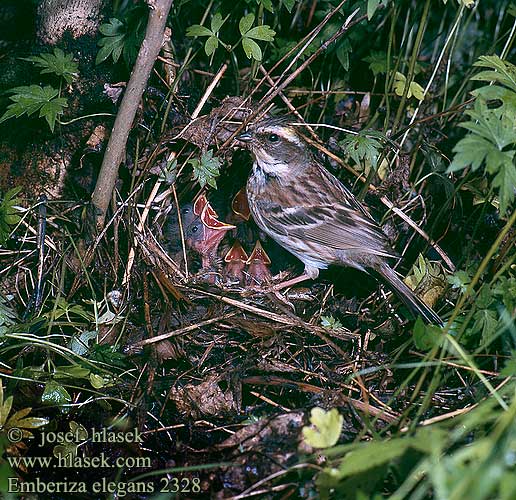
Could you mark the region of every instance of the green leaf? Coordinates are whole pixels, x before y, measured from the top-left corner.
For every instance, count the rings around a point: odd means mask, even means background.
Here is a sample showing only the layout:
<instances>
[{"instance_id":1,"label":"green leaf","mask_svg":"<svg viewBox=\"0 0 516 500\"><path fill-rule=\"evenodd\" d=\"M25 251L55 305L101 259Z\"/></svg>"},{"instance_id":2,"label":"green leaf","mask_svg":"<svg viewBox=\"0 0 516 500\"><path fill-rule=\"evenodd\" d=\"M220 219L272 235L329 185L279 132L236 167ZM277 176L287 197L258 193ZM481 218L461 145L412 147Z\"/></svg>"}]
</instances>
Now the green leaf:
<instances>
[{"instance_id":1,"label":"green leaf","mask_svg":"<svg viewBox=\"0 0 516 500\"><path fill-rule=\"evenodd\" d=\"M125 35L122 34L110 37L102 38L98 41L98 46L101 47L98 52L96 58L96 64L98 65L110 57L108 56L112 56L113 62L117 62L123 49L125 37Z\"/></svg>"},{"instance_id":2,"label":"green leaf","mask_svg":"<svg viewBox=\"0 0 516 500\"><path fill-rule=\"evenodd\" d=\"M255 18L254 14L251 13L241 18L239 24L239 29L240 33L242 36L246 34L251 28L254 23Z\"/></svg>"},{"instance_id":3,"label":"green leaf","mask_svg":"<svg viewBox=\"0 0 516 500\"><path fill-rule=\"evenodd\" d=\"M478 61L473 66L487 68L493 71L482 71L471 78L472 80L493 82L500 83L506 86L514 92L516 92L516 66L508 62L503 60L498 55L492 55L488 56L480 56Z\"/></svg>"},{"instance_id":4,"label":"green leaf","mask_svg":"<svg viewBox=\"0 0 516 500\"><path fill-rule=\"evenodd\" d=\"M257 26L251 29L246 33L246 37L252 39L270 42L274 41L274 37L276 32L267 25L260 25L262 26Z\"/></svg>"},{"instance_id":5,"label":"green leaf","mask_svg":"<svg viewBox=\"0 0 516 500\"><path fill-rule=\"evenodd\" d=\"M370 56L365 57L363 60L369 64L369 68L373 73L375 77L380 74L383 74L387 72L387 54L384 52L372 51Z\"/></svg>"},{"instance_id":6,"label":"green leaf","mask_svg":"<svg viewBox=\"0 0 516 500\"><path fill-rule=\"evenodd\" d=\"M95 389L99 389L105 386L105 382L103 378L99 375L92 373L91 373L89 377L90 382L91 384Z\"/></svg>"},{"instance_id":7,"label":"green leaf","mask_svg":"<svg viewBox=\"0 0 516 500\"><path fill-rule=\"evenodd\" d=\"M349 70L349 55L352 51L352 48L348 38L344 38L338 45L335 53L336 53L337 58L344 70L347 71Z\"/></svg>"},{"instance_id":8,"label":"green leaf","mask_svg":"<svg viewBox=\"0 0 516 500\"><path fill-rule=\"evenodd\" d=\"M188 161L193 166L193 178L198 181L201 187L208 185L216 189L216 179L220 174L219 170L221 165L220 161L217 157L213 157L213 151L209 150L201 156L200 160L196 159L192 159Z\"/></svg>"},{"instance_id":9,"label":"green leaf","mask_svg":"<svg viewBox=\"0 0 516 500\"><path fill-rule=\"evenodd\" d=\"M272 0L260 0L261 5L267 10L272 13L274 13L274 9L272 4Z\"/></svg>"},{"instance_id":10,"label":"green leaf","mask_svg":"<svg viewBox=\"0 0 516 500\"><path fill-rule=\"evenodd\" d=\"M441 344L445 337L442 335L442 331L440 327L433 325L426 325L419 316L413 327L413 336L414 342L417 348L424 351L427 351Z\"/></svg>"},{"instance_id":11,"label":"green leaf","mask_svg":"<svg viewBox=\"0 0 516 500\"><path fill-rule=\"evenodd\" d=\"M368 20L371 20L379 6L381 2L381 0L368 0L367 5L367 16Z\"/></svg>"},{"instance_id":12,"label":"green leaf","mask_svg":"<svg viewBox=\"0 0 516 500\"><path fill-rule=\"evenodd\" d=\"M361 131L358 135L346 134L344 139L337 144L343 149L344 153L348 155L359 165L363 162L369 162L373 169L377 168L380 152L383 148L382 144L376 139L366 136L370 133L366 131Z\"/></svg>"},{"instance_id":13,"label":"green leaf","mask_svg":"<svg viewBox=\"0 0 516 500\"><path fill-rule=\"evenodd\" d=\"M48 53L37 56L33 56L22 59L35 63L41 69L40 74L48 74L52 73L64 79L67 83L71 83L78 76L78 64L73 59L73 54L65 54L60 48L55 48L53 54Z\"/></svg>"},{"instance_id":14,"label":"green leaf","mask_svg":"<svg viewBox=\"0 0 516 500\"><path fill-rule=\"evenodd\" d=\"M99 25L99 29L100 33L108 37L117 35L124 29L124 25L121 21L116 18L110 18L108 23Z\"/></svg>"},{"instance_id":15,"label":"green leaf","mask_svg":"<svg viewBox=\"0 0 516 500\"><path fill-rule=\"evenodd\" d=\"M212 17L211 22L211 30L213 34L219 33L218 32L224 23L225 22L222 17L221 13L217 13Z\"/></svg>"},{"instance_id":16,"label":"green leaf","mask_svg":"<svg viewBox=\"0 0 516 500\"><path fill-rule=\"evenodd\" d=\"M144 24L139 14L133 16L125 17L123 22L115 18L111 18L108 24L103 24L99 27L99 31L104 35L97 43L100 48L96 58L96 64L100 64L111 56L114 63L117 63L122 54L127 65L131 65L136 59L139 48L143 39L143 32Z\"/></svg>"},{"instance_id":17,"label":"green leaf","mask_svg":"<svg viewBox=\"0 0 516 500\"><path fill-rule=\"evenodd\" d=\"M203 26L197 24L191 26L187 28L186 35L187 36L191 37L198 36L211 36L213 32L209 29Z\"/></svg>"},{"instance_id":18,"label":"green leaf","mask_svg":"<svg viewBox=\"0 0 516 500\"><path fill-rule=\"evenodd\" d=\"M311 410L310 421L312 425L303 427L302 432L305 442L314 448L327 448L335 445L338 441L341 432L344 419L335 408L327 412L323 409L316 407Z\"/></svg>"},{"instance_id":19,"label":"green leaf","mask_svg":"<svg viewBox=\"0 0 516 500\"><path fill-rule=\"evenodd\" d=\"M208 38L207 39L205 43L205 52L207 56L209 56L214 53L218 46L219 42L217 37L212 35Z\"/></svg>"},{"instance_id":20,"label":"green leaf","mask_svg":"<svg viewBox=\"0 0 516 500\"><path fill-rule=\"evenodd\" d=\"M296 0L281 0L281 4L286 8L289 13L291 13L294 6L296 2Z\"/></svg>"},{"instance_id":21,"label":"green leaf","mask_svg":"<svg viewBox=\"0 0 516 500\"><path fill-rule=\"evenodd\" d=\"M68 378L77 379L84 378L88 377L90 373L90 369L83 367L79 365L69 365L67 366L61 366L56 368L53 374L55 378Z\"/></svg>"},{"instance_id":22,"label":"green leaf","mask_svg":"<svg viewBox=\"0 0 516 500\"><path fill-rule=\"evenodd\" d=\"M500 206L500 212L503 217L509 208L512 207L516 194L516 168L513 162L505 162L493 179L493 187L498 188L498 194Z\"/></svg>"},{"instance_id":23,"label":"green leaf","mask_svg":"<svg viewBox=\"0 0 516 500\"><path fill-rule=\"evenodd\" d=\"M505 377L516 376L516 351L512 351L512 357L508 360L506 362L504 368L500 371L500 376Z\"/></svg>"},{"instance_id":24,"label":"green leaf","mask_svg":"<svg viewBox=\"0 0 516 500\"><path fill-rule=\"evenodd\" d=\"M105 36L98 41L98 46L101 47L96 57L96 63L97 65L108 59L111 54L113 62L117 62L126 42L126 28L123 22L115 18L111 18L107 24L100 24L99 31Z\"/></svg>"},{"instance_id":25,"label":"green leaf","mask_svg":"<svg viewBox=\"0 0 516 500\"><path fill-rule=\"evenodd\" d=\"M47 121L53 133L57 116L62 114L67 106L67 102L65 98L57 97L59 91L50 86L41 87L37 85L26 86L13 88L8 91L15 94L9 97L12 102L8 107L7 110L0 119L0 123L14 117L18 118L24 114L30 116L39 110L39 117L44 117Z\"/></svg>"},{"instance_id":26,"label":"green leaf","mask_svg":"<svg viewBox=\"0 0 516 500\"><path fill-rule=\"evenodd\" d=\"M17 196L21 189L19 186L8 191L0 202L0 246L4 245L9 237L11 230L11 228L19 223L21 219L19 208L16 207L21 204L21 200ZM9 309L4 304L4 300L0 295L0 326L10 324L9 319L16 317L8 313Z\"/></svg>"},{"instance_id":27,"label":"green leaf","mask_svg":"<svg viewBox=\"0 0 516 500\"><path fill-rule=\"evenodd\" d=\"M262 53L261 49L257 43L253 40L248 38L242 38L242 46L247 57L250 59L252 58L258 61L262 61Z\"/></svg>"},{"instance_id":28,"label":"green leaf","mask_svg":"<svg viewBox=\"0 0 516 500\"><path fill-rule=\"evenodd\" d=\"M451 284L453 289L460 289L461 293L465 293L471 281L471 275L466 271L460 270L453 273L455 274L447 277L447 281Z\"/></svg>"},{"instance_id":29,"label":"green leaf","mask_svg":"<svg viewBox=\"0 0 516 500\"><path fill-rule=\"evenodd\" d=\"M327 316L321 316L321 325L330 329L335 330L333 329L338 329L343 327L342 323L337 319L336 319L331 315Z\"/></svg>"},{"instance_id":30,"label":"green leaf","mask_svg":"<svg viewBox=\"0 0 516 500\"><path fill-rule=\"evenodd\" d=\"M395 93L400 97L404 95L407 83L405 75L399 72L396 72L395 77L393 84L393 88ZM409 86L407 93L407 99L413 96L417 99L421 101L424 99L424 89L419 84L414 81L412 81Z\"/></svg>"},{"instance_id":31,"label":"green leaf","mask_svg":"<svg viewBox=\"0 0 516 500\"><path fill-rule=\"evenodd\" d=\"M53 380L49 380L45 385L44 391L41 397L42 403L52 405L56 405L58 406L70 403L71 397L67 390L60 384Z\"/></svg>"},{"instance_id":32,"label":"green leaf","mask_svg":"<svg viewBox=\"0 0 516 500\"><path fill-rule=\"evenodd\" d=\"M383 464L387 463L404 454L408 448L412 446L412 440L408 438L403 438L387 441L375 441L363 444L361 447L347 454L343 460L339 468L338 473L341 478L352 476L370 470Z\"/></svg>"}]
</instances>

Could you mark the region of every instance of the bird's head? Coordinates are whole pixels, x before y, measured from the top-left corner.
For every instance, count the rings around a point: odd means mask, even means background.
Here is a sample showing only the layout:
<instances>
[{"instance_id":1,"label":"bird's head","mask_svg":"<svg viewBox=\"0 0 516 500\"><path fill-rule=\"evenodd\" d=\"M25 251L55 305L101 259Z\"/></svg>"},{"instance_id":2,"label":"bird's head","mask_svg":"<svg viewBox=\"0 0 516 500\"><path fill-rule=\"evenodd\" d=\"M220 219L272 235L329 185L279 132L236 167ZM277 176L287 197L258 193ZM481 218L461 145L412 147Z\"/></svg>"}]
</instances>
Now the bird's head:
<instances>
[{"instance_id":1,"label":"bird's head","mask_svg":"<svg viewBox=\"0 0 516 500\"><path fill-rule=\"evenodd\" d=\"M309 160L310 156L309 148L305 141L303 140L293 126L283 119L267 119L253 125L244 133L237 136L237 140L244 143L253 154L259 167L267 173L272 174L280 174L287 170L290 170L297 165L301 167Z\"/></svg>"}]
</instances>

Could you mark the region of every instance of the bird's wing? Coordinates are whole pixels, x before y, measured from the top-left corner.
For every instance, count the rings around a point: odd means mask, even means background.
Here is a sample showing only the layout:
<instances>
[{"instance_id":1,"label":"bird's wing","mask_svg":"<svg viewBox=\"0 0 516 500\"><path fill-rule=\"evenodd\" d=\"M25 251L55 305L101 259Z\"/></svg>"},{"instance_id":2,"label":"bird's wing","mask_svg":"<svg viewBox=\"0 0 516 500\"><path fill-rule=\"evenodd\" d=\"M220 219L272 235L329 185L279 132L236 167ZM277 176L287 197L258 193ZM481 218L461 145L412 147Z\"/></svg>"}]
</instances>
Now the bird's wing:
<instances>
[{"instance_id":1,"label":"bird's wing","mask_svg":"<svg viewBox=\"0 0 516 500\"><path fill-rule=\"evenodd\" d=\"M390 257L394 255L388 244L386 236L375 221L354 210L350 210L339 206L325 205L315 205L305 206L299 207L292 207L286 212L278 213L268 217L269 226L276 231L292 237L323 245L336 250L360 250L361 252Z\"/></svg>"},{"instance_id":2,"label":"bird's wing","mask_svg":"<svg viewBox=\"0 0 516 500\"><path fill-rule=\"evenodd\" d=\"M317 186L325 188L324 192L320 192L315 196L307 196L303 199L296 199L292 206L285 208L274 207L267 215L268 225L275 231L290 237L298 238L337 250L358 250L365 253L388 257L395 257L385 234L377 223L356 199L349 190L328 172L321 168L320 173L323 177L323 183Z\"/></svg>"}]
</instances>

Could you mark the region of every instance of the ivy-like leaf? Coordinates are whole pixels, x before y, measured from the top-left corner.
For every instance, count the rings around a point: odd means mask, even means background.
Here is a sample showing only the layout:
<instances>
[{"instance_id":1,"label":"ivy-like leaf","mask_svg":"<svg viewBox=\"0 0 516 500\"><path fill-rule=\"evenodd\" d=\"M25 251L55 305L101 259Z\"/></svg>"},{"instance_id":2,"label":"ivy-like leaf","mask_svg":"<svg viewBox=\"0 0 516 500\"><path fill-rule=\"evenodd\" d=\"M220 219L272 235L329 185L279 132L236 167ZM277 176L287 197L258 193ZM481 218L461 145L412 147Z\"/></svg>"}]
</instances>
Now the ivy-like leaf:
<instances>
[{"instance_id":1,"label":"ivy-like leaf","mask_svg":"<svg viewBox=\"0 0 516 500\"><path fill-rule=\"evenodd\" d=\"M220 160L216 157L213 156L213 151L209 150L201 156L200 160L198 159L192 159L188 161L193 166L193 178L198 181L201 187L208 185L215 189L217 188L216 179L220 173L219 171L221 164Z\"/></svg>"},{"instance_id":2,"label":"ivy-like leaf","mask_svg":"<svg viewBox=\"0 0 516 500\"><path fill-rule=\"evenodd\" d=\"M405 75L399 72L396 72L395 79L393 83L393 88L395 93L400 97L404 95L405 90L407 83ZM409 86L407 93L407 99L413 96L420 101L424 100L424 89L416 81L412 81Z\"/></svg>"},{"instance_id":3,"label":"ivy-like leaf","mask_svg":"<svg viewBox=\"0 0 516 500\"><path fill-rule=\"evenodd\" d=\"M60 48L55 48L53 54L49 53L40 54L39 56L32 56L21 59L35 63L41 69L40 74L54 74L63 78L69 85L78 76L78 64L73 59L73 54L65 54Z\"/></svg>"},{"instance_id":4,"label":"ivy-like leaf","mask_svg":"<svg viewBox=\"0 0 516 500\"><path fill-rule=\"evenodd\" d=\"M310 421L312 425L303 427L302 432L305 442L314 448L327 448L335 445L338 441L341 432L344 419L335 408L327 412L324 409L316 407L311 410Z\"/></svg>"}]
</instances>

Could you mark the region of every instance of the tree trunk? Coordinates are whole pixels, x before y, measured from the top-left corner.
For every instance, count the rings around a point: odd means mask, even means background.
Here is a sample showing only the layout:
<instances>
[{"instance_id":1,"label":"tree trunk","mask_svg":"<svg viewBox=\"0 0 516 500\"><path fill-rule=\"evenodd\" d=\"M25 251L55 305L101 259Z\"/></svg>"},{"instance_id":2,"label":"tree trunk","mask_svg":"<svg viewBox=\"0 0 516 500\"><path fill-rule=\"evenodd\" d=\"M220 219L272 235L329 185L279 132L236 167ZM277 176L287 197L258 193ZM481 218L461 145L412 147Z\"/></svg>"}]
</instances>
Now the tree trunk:
<instances>
[{"instance_id":1,"label":"tree trunk","mask_svg":"<svg viewBox=\"0 0 516 500\"><path fill-rule=\"evenodd\" d=\"M106 0L41 0L38 9L38 24L37 35L41 43L53 45L60 41L65 32L70 32L73 38L76 39L85 35L94 35L97 31L101 16L99 15Z\"/></svg>"}]
</instances>

